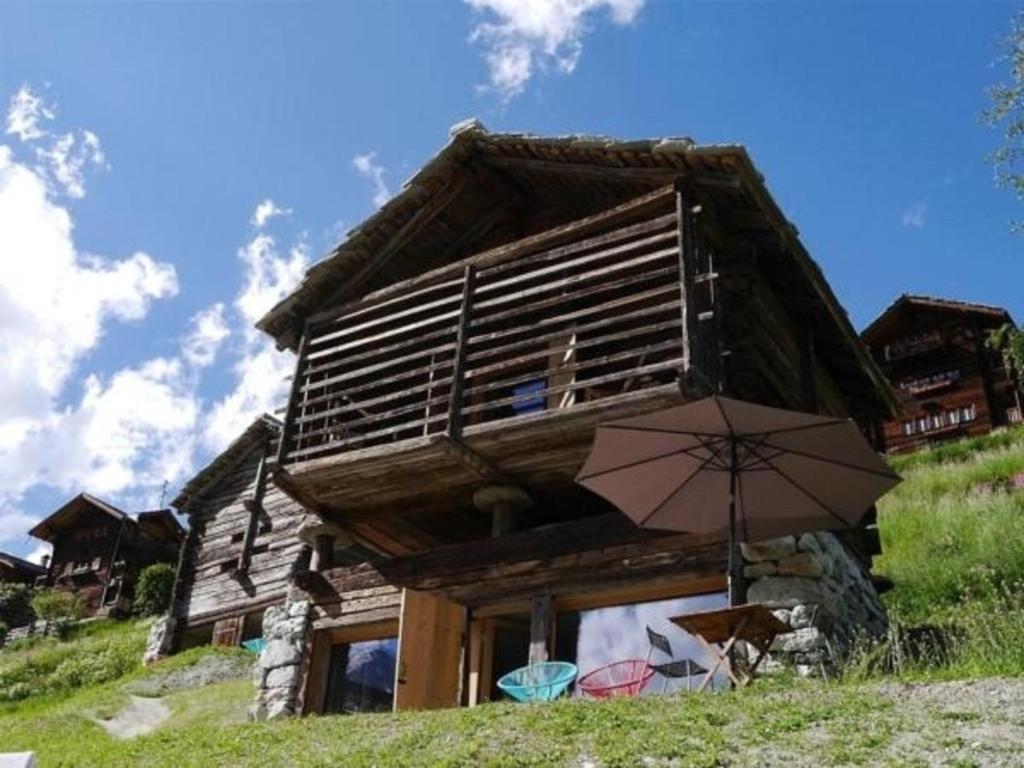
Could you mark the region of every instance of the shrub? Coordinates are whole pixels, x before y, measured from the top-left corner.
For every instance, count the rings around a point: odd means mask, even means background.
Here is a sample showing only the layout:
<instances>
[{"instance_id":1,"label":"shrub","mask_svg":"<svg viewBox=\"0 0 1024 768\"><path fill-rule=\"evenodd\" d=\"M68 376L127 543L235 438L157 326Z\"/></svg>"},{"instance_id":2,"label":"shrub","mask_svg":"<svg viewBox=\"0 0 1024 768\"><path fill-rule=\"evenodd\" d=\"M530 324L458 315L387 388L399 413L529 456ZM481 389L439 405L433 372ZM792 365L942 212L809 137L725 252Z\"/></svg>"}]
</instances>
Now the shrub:
<instances>
[{"instance_id":1,"label":"shrub","mask_svg":"<svg viewBox=\"0 0 1024 768\"><path fill-rule=\"evenodd\" d=\"M74 622L81 618L84 608L84 604L81 597L70 592L54 589L47 589L36 592L31 601L31 605L37 616L45 622L47 632L52 630L62 639L66 638Z\"/></svg>"},{"instance_id":2,"label":"shrub","mask_svg":"<svg viewBox=\"0 0 1024 768\"><path fill-rule=\"evenodd\" d=\"M0 619L0 646L1 648L4 644L9 627Z\"/></svg>"},{"instance_id":3,"label":"shrub","mask_svg":"<svg viewBox=\"0 0 1024 768\"><path fill-rule=\"evenodd\" d=\"M21 626L34 620L34 614L31 606L32 590L27 585L15 583L0 583L0 623L6 624L7 628Z\"/></svg>"},{"instance_id":4,"label":"shrub","mask_svg":"<svg viewBox=\"0 0 1024 768\"><path fill-rule=\"evenodd\" d=\"M12 644L0 654L0 702L17 700L99 684L120 678L141 668L141 654L145 646L147 626L141 622L128 623L112 621L99 621L78 625L69 642L59 642L53 638L32 637L30 643L20 641Z\"/></svg>"},{"instance_id":5,"label":"shrub","mask_svg":"<svg viewBox=\"0 0 1024 768\"><path fill-rule=\"evenodd\" d=\"M145 616L163 614L169 607L175 575L175 569L168 563L158 563L146 567L140 574L135 591L134 610L137 615Z\"/></svg>"}]
</instances>

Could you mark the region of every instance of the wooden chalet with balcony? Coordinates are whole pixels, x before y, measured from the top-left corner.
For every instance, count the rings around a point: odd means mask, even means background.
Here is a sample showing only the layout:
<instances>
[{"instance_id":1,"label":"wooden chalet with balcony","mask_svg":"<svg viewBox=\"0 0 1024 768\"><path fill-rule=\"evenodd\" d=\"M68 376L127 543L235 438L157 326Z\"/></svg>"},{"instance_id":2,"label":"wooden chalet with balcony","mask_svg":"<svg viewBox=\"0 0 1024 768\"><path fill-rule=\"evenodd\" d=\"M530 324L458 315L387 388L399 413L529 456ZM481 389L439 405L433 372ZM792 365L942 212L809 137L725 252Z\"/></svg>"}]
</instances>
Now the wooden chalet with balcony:
<instances>
[{"instance_id":1,"label":"wooden chalet with balcony","mask_svg":"<svg viewBox=\"0 0 1024 768\"><path fill-rule=\"evenodd\" d=\"M293 600L303 596L313 604L310 650L303 663L299 711L345 711L382 698L361 688L352 660L372 652L394 667L394 706L401 709L485 702L494 692L494 679L511 664L574 650L583 612L644 602L721 596L727 547L685 535L643 531L573 482L599 423L720 391L765 404L854 416L868 429L895 414L895 398L819 269L770 195L743 147L699 145L685 138L638 141L489 133L474 120L455 127L449 144L406 184L401 192L363 223L257 325L298 355L272 482L320 518L342 528L371 554L363 564L334 564L328 540L295 575ZM849 548L868 563L875 544L850 537Z\"/></svg>"},{"instance_id":2,"label":"wooden chalet with balcony","mask_svg":"<svg viewBox=\"0 0 1024 768\"><path fill-rule=\"evenodd\" d=\"M35 526L28 534L53 545L46 573L37 579L37 585L66 590L82 596L87 616L123 613L130 607L137 578L142 569L151 564L176 562L184 531L170 510L145 511L133 516L102 500L82 492Z\"/></svg>"},{"instance_id":3,"label":"wooden chalet with balcony","mask_svg":"<svg viewBox=\"0 0 1024 768\"><path fill-rule=\"evenodd\" d=\"M992 429L1021 421L1021 389L1008 370L1000 353L987 345L988 334L1004 325L1013 323L1010 313L999 307L940 298L905 294L892 303L863 333L863 337L879 365L889 378L901 398L902 416L884 423L881 439L884 449L893 453L909 451L951 439L988 433Z\"/></svg>"}]
</instances>

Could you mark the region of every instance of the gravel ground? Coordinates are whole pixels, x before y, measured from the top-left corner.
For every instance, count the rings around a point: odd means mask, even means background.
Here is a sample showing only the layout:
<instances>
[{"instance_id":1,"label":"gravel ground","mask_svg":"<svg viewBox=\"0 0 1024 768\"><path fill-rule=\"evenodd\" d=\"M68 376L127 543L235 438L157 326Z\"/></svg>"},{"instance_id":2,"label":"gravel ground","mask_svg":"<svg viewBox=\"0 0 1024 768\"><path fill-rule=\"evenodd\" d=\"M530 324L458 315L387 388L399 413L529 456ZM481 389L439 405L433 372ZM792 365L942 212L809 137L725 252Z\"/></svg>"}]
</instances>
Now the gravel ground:
<instances>
[{"instance_id":1,"label":"gravel ground","mask_svg":"<svg viewBox=\"0 0 1024 768\"><path fill-rule=\"evenodd\" d=\"M194 665L164 673L154 673L144 678L127 683L123 688L129 693L141 696L161 696L176 690L193 689L216 683L250 676L255 657L211 654L202 658Z\"/></svg>"},{"instance_id":2,"label":"gravel ground","mask_svg":"<svg viewBox=\"0 0 1024 768\"><path fill-rule=\"evenodd\" d=\"M891 683L863 687L863 691L877 700L877 706L857 717L845 716L824 724L819 723L770 744L743 749L723 765L747 768L817 768L836 765L901 766L920 768L1017 768L1024 765L1024 679L987 679L976 681L929 683Z\"/></svg>"}]
</instances>

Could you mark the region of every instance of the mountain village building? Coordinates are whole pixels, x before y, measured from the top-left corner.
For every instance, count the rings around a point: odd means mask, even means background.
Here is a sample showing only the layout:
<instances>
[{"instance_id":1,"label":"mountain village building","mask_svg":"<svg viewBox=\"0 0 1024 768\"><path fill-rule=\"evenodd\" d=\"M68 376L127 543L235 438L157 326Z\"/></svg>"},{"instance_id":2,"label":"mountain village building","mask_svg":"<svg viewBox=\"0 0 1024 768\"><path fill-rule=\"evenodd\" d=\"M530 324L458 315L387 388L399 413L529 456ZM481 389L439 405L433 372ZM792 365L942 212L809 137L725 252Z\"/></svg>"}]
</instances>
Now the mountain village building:
<instances>
[{"instance_id":1,"label":"mountain village building","mask_svg":"<svg viewBox=\"0 0 1024 768\"><path fill-rule=\"evenodd\" d=\"M904 294L889 306L862 334L874 357L899 394L902 408L901 416L884 422L880 439L880 446L891 453L904 452L954 439L985 434L995 428L1022 422L1022 394L1020 382L1015 381L999 352L990 348L987 343L990 332L1013 321L1007 310L994 306L923 296Z\"/></svg>"}]
</instances>

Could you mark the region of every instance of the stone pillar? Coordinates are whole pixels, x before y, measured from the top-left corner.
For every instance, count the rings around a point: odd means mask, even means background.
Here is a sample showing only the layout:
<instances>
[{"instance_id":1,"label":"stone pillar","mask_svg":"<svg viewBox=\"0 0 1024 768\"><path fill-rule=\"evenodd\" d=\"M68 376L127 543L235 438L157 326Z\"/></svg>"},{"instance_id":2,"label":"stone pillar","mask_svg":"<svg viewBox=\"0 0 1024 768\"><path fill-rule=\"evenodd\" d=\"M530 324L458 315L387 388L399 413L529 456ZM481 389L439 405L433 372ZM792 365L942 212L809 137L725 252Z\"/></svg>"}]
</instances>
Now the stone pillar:
<instances>
[{"instance_id":1,"label":"stone pillar","mask_svg":"<svg viewBox=\"0 0 1024 768\"><path fill-rule=\"evenodd\" d=\"M516 520L517 514L530 508L533 504L533 500L527 493L517 486L505 485L489 485L478 489L474 494L473 501L475 506L480 510L492 514L492 538L507 535L516 529Z\"/></svg>"},{"instance_id":2,"label":"stone pillar","mask_svg":"<svg viewBox=\"0 0 1024 768\"><path fill-rule=\"evenodd\" d=\"M250 720L268 720L294 715L297 711L297 699L301 682L303 666L302 661L309 643L311 628L311 604L306 600L300 600L268 608L263 618L263 636L266 642L254 667L254 682L257 689L256 699L249 711Z\"/></svg>"},{"instance_id":3,"label":"stone pillar","mask_svg":"<svg viewBox=\"0 0 1024 768\"><path fill-rule=\"evenodd\" d=\"M148 665L170 655L173 651L174 636L177 628L178 620L170 615L166 615L159 618L151 625L143 658L143 664Z\"/></svg>"},{"instance_id":4,"label":"stone pillar","mask_svg":"<svg viewBox=\"0 0 1024 768\"><path fill-rule=\"evenodd\" d=\"M773 648L773 657L791 662L800 675L824 673L861 637L878 637L885 634L888 624L886 612L864 565L832 533L820 532L780 538L742 545L748 602L764 604L772 608L779 618L793 627L794 631L777 639Z\"/></svg>"}]
</instances>

